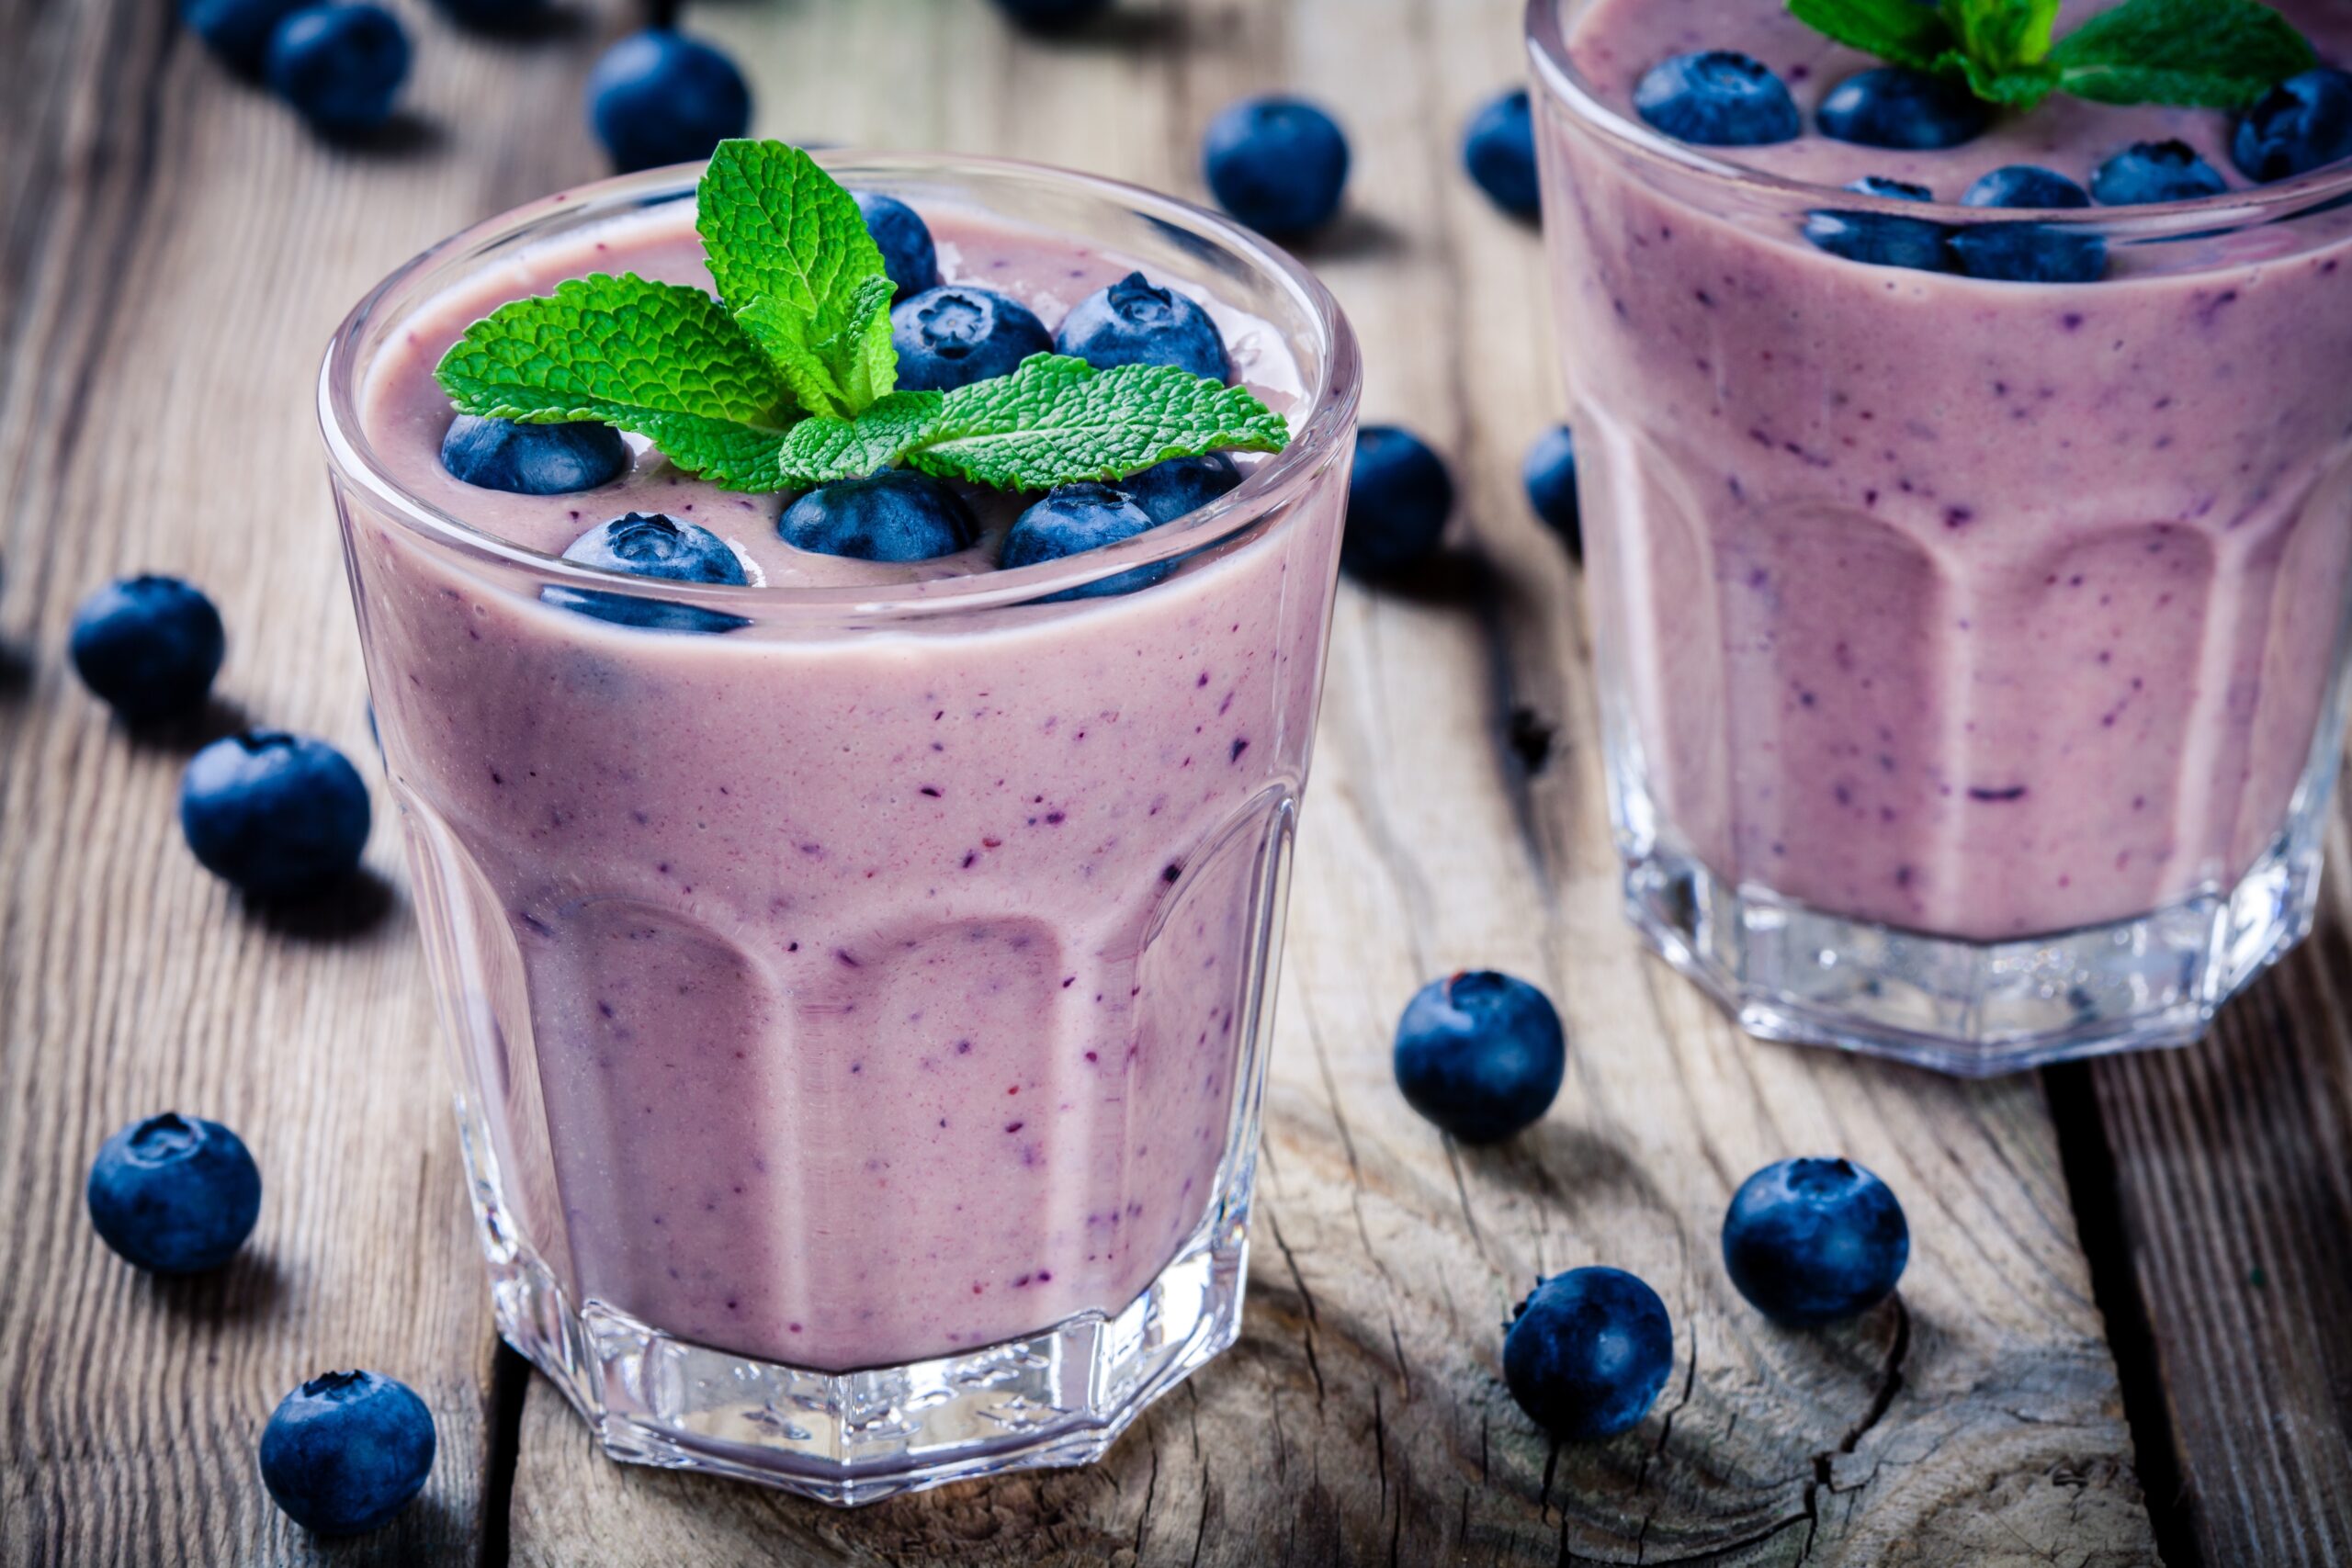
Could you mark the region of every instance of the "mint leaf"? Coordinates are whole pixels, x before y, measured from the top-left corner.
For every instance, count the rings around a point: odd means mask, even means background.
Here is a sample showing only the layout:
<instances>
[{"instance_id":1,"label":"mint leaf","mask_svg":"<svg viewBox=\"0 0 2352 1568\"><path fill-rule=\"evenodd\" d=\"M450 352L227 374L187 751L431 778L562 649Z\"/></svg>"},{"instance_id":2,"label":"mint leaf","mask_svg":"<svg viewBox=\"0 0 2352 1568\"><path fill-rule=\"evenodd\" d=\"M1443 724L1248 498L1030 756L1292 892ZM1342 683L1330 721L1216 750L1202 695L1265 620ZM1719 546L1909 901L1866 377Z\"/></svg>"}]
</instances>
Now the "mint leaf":
<instances>
[{"instance_id":1,"label":"mint leaf","mask_svg":"<svg viewBox=\"0 0 2352 1568\"><path fill-rule=\"evenodd\" d=\"M1945 72L1962 75L1976 97L2004 107L2028 110L2037 106L2058 87L2059 73L2047 60L2032 65L2001 70L1954 51L1948 53L1940 63Z\"/></svg>"},{"instance_id":2,"label":"mint leaf","mask_svg":"<svg viewBox=\"0 0 2352 1568\"><path fill-rule=\"evenodd\" d=\"M888 302L894 288L886 275L863 280L847 315L847 323L825 339L810 341L811 320L771 297L761 297L737 311L736 320L769 357L803 407L815 413L850 419L895 387L897 359L890 331Z\"/></svg>"},{"instance_id":3,"label":"mint leaf","mask_svg":"<svg viewBox=\"0 0 2352 1568\"><path fill-rule=\"evenodd\" d=\"M732 490L773 490L783 432L796 415L792 394L760 349L718 302L698 289L624 275L566 279L550 296L513 300L470 326L442 358L435 375L461 413L535 423L594 421L643 434L680 467Z\"/></svg>"},{"instance_id":4,"label":"mint leaf","mask_svg":"<svg viewBox=\"0 0 2352 1568\"><path fill-rule=\"evenodd\" d=\"M2125 0L2124 4L2091 18L2060 41L2051 55L2063 91L2111 105L2150 102L2222 108L2247 107L2268 89L2315 63L2313 49L2284 17L2254 0Z\"/></svg>"},{"instance_id":5,"label":"mint leaf","mask_svg":"<svg viewBox=\"0 0 2352 1568\"><path fill-rule=\"evenodd\" d=\"M783 481L788 487L798 488L864 477L895 463L922 443L939 418L947 395L937 391L903 391L888 394L864 410L854 421L825 415L812 417L795 426L784 440L777 465Z\"/></svg>"},{"instance_id":6,"label":"mint leaf","mask_svg":"<svg viewBox=\"0 0 2352 1568\"><path fill-rule=\"evenodd\" d=\"M1788 9L1793 17L1831 38L1891 62L1923 70L1934 69L1955 41L1950 28L1937 11L1914 0L1789 0Z\"/></svg>"},{"instance_id":7,"label":"mint leaf","mask_svg":"<svg viewBox=\"0 0 2352 1568\"><path fill-rule=\"evenodd\" d=\"M2049 54L2061 0L1941 0L1941 13L1957 40L1960 55L1992 79L2022 67L2036 65Z\"/></svg>"}]
</instances>

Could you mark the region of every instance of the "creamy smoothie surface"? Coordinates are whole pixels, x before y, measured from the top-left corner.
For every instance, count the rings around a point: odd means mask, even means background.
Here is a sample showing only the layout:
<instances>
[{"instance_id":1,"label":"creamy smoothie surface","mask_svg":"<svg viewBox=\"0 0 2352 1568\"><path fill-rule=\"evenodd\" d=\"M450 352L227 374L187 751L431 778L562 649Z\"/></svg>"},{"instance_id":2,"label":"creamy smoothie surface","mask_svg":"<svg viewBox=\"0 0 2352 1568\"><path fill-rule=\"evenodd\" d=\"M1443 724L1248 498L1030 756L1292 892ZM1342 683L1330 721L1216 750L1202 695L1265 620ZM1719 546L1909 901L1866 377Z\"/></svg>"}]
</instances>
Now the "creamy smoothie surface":
<instances>
[{"instance_id":1,"label":"creamy smoothie surface","mask_svg":"<svg viewBox=\"0 0 2352 1568\"><path fill-rule=\"evenodd\" d=\"M2019 283L1860 264L1806 243L1804 212L1839 208L1836 188L1870 175L1926 186L1946 204L1996 165L2039 164L2079 182L2132 141L2179 138L2242 189L2222 112L2053 99L1951 151L1894 151L1827 140L1815 127L1823 94L1873 62L1810 30L1772 0L1600 0L1565 10L1570 58L1600 100L1630 119L1634 84L1662 59L1701 48L1744 51L1781 75L1804 118L1797 140L1705 153L1827 189L1775 195L1647 164L1605 145L1554 101L1542 120L1557 301L1585 481L1595 603L1625 752L1657 831L1722 876L1836 914L1959 938L1999 940L2127 919L2233 885L2277 841L2320 739L2343 633L2352 509L2352 210L2137 245L2119 232L2102 282ZM2280 6L2333 64L2352 63L2352 6L2293 0ZM2103 7L2070 3L2061 31Z\"/></svg>"},{"instance_id":2,"label":"creamy smoothie surface","mask_svg":"<svg viewBox=\"0 0 2352 1568\"><path fill-rule=\"evenodd\" d=\"M643 630L574 614L362 504L345 518L375 702L427 905L453 912L427 941L489 1098L480 1113L510 1225L572 1293L680 1338L796 1366L841 1370L956 1353L1130 1303L1225 1197L1245 1052L1263 1003L1274 872L1306 765L1344 498L1345 449L1251 532L1189 557L1167 581L1124 596L891 622L757 625L729 636ZM552 555L591 525L635 509L702 524L732 543L767 585L913 581L984 571L1019 500L978 496L990 536L967 555L902 567L803 554L776 538L777 497L728 494L641 450L625 479L587 493L530 498L473 489L441 472L435 450L452 414L430 373L444 346L495 304L593 270L707 284L684 202L481 274L396 329L364 390L363 427L379 462L405 489L478 529ZM930 210L944 276L1015 295L1052 326L1070 305L1130 267L1083 244ZM1302 377L1275 330L1206 296L1242 379L1298 423Z\"/></svg>"}]
</instances>

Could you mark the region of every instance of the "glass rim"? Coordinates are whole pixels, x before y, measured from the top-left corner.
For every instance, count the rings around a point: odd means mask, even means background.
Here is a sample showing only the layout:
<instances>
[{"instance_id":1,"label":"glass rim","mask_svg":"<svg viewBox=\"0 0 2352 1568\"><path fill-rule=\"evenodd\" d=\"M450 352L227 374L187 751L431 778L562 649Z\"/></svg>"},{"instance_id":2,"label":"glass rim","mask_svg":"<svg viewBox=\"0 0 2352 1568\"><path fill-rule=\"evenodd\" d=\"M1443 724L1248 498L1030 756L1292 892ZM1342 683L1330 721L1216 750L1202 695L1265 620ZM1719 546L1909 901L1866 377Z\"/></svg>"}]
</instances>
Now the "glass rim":
<instances>
[{"instance_id":1,"label":"glass rim","mask_svg":"<svg viewBox=\"0 0 2352 1568\"><path fill-rule=\"evenodd\" d=\"M975 175L1071 192L1126 209L1158 225L1208 243L1279 286L1315 333L1320 364L1303 365L1306 404L1288 446L1247 474L1242 484L1174 524L1155 527L1121 543L1037 565L896 582L807 585L725 585L661 581L660 598L769 621L805 613L911 617L1030 605L1068 590L1215 547L1246 533L1295 500L1354 429L1362 379L1361 355L1351 325L1326 286L1295 256L1244 226L1193 203L1130 183L1027 161L968 155L811 148L813 158L850 184L860 175L908 179ZM360 347L383 310L420 278L560 220L589 221L600 211L614 217L692 195L703 166L695 162L611 177L559 191L473 223L411 257L372 287L335 328L318 372L317 417L335 475L412 531L481 563L526 570L542 581L607 592L647 589L650 580L576 563L497 536L413 492L383 466L365 434L356 399L372 359L363 365ZM1078 600L1071 607L1118 603L1107 597Z\"/></svg>"},{"instance_id":2,"label":"glass rim","mask_svg":"<svg viewBox=\"0 0 2352 1568\"><path fill-rule=\"evenodd\" d=\"M2352 159L2286 180L2188 200L2137 205L2059 209L1999 209L1964 206L1956 201L1918 202L1876 196L1757 169L1717 154L1717 150L1682 142L1612 108L1572 60L1562 18L1563 0L1525 0L1524 38L1537 87L1623 152L1646 163L1671 164L1680 172L1815 208L1823 205L1986 223L2027 221L2054 227L2091 228L2130 239L2160 239L2221 227L2235 229L2290 216L2352 192Z\"/></svg>"}]
</instances>

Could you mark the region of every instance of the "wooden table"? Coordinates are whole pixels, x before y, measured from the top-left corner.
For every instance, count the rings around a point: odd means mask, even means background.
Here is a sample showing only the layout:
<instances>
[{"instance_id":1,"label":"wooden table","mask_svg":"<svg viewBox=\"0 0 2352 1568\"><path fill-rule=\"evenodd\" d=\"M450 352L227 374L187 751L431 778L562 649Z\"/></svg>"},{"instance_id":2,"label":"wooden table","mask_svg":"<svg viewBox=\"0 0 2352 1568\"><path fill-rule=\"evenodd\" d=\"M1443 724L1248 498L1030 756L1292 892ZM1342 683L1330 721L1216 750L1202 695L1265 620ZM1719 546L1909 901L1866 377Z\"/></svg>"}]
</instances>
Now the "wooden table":
<instances>
[{"instance_id":1,"label":"wooden table","mask_svg":"<svg viewBox=\"0 0 2352 1568\"><path fill-rule=\"evenodd\" d=\"M2192 1049L1975 1085L1745 1039L1637 945L1618 919L1577 574L1521 499L1517 458L1557 403L1536 235L1491 212L1455 167L1456 131L1475 102L1519 74L1518 0L1142 0L1074 41L1017 40L979 0L710 0L685 21L732 48L756 78L764 135L1024 155L1197 193L1194 151L1205 118L1243 92L1293 86L1340 107L1358 157L1348 218L1313 253L1367 345L1367 416L1417 425L1451 455L1464 488L1463 556L1421 594L1343 592L1296 882L1248 1322L1238 1347L1148 1416L1100 1467L960 1486L853 1513L605 1462L571 1411L492 1337L395 830L381 820L357 906L299 919L257 919L189 860L172 813L183 741L132 740L74 682L62 654L71 605L103 577L141 567L186 572L219 597L232 643L210 734L254 720L320 732L368 756L359 667L310 408L316 359L334 322L378 276L443 232L597 170L578 107L586 62L631 17L576 12L531 41L470 40L417 6L413 118L370 150L328 150L176 32L163 0L0 0L0 1562L16 1563L1988 1563L2271 1565L2352 1559L2352 1062L2341 881L2316 938ZM1727 1290L1713 1238L1731 1188L1771 1157L1835 1150L1867 1162L1905 1197L1917 1243L1899 1305L1820 1336L1773 1331ZM1474 963L1537 977L1557 997L1574 1039L1568 1086L1544 1124L1500 1151L1449 1148L1393 1091L1385 1049L1396 1008L1423 977ZM1513 1407L1496 1375L1500 1320L1537 1273L1600 1260L1639 1270L1668 1301L1679 1361L1658 1410L1619 1442L1555 1449ZM254 1443L274 1401L307 1374L356 1362L408 1379L438 1415L441 1454L426 1496L390 1530L331 1551L289 1527L256 1484ZM79 1200L89 1155L124 1120L168 1107L224 1118L253 1143L269 1186L256 1241L220 1277L161 1283L128 1270L96 1241Z\"/></svg>"}]
</instances>

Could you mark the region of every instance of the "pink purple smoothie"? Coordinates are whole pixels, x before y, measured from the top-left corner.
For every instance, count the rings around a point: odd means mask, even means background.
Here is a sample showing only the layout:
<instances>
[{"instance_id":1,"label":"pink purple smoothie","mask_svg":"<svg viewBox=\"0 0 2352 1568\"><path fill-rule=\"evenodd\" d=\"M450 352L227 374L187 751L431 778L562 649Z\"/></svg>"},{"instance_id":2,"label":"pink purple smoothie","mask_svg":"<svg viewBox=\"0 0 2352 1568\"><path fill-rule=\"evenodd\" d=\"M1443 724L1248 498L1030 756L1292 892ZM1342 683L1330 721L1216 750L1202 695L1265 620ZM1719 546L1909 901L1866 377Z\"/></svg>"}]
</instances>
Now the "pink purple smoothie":
<instances>
[{"instance_id":1,"label":"pink purple smoothie","mask_svg":"<svg viewBox=\"0 0 2352 1568\"><path fill-rule=\"evenodd\" d=\"M2352 517L2352 211L2162 245L2116 244L2106 282L2026 285L1862 265L1811 249L1798 234L1801 209L1838 200L1749 191L1729 206L1705 178L1662 175L1611 151L1554 104L1543 122L1556 298L1584 477L1593 591L1620 714L1663 831L1721 874L1834 913L1968 939L2002 939L2129 918L2235 882L2277 837L2312 751L2343 631ZM1951 152L1897 152L1836 142L1812 132L1814 105L1868 60L1812 33L1773 0L1600 0L1566 10L1570 58L1601 101L1630 119L1633 84L1658 60L1701 47L1747 51L1788 83L1808 127L1796 142L1710 152L1774 175L1833 188L1870 173L1928 186L1947 203L1993 166L2038 163L2086 183L2097 164L2135 140L2183 138L2243 187L2226 155L2227 117L2199 110L2106 107L2063 97ZM2352 6L2284 4L2328 61L2352 61ZM2069 4L2062 29L2101 6Z\"/></svg>"},{"instance_id":2,"label":"pink purple smoothie","mask_svg":"<svg viewBox=\"0 0 2352 1568\"><path fill-rule=\"evenodd\" d=\"M1306 769L1345 487L1328 470L1255 531L1129 596L854 626L854 614L712 637L633 630L552 608L361 505L348 518L356 586L389 761L416 851L435 962L476 1068L509 1218L571 1290L682 1338L795 1365L834 1370L956 1353L1131 1301L1168 1262L1219 1196L1265 919L1259 887ZM387 348L363 389L362 423L379 461L413 493L490 534L548 553L626 510L661 511L728 537L769 586L863 582L891 589L986 570L1011 505L989 506L989 538L969 554L907 568L802 554L775 536L778 499L722 493L644 454L625 479L589 493L533 499L471 489L441 472L435 450L451 414L430 369L459 330L503 300L597 269L705 284L685 203L488 274L424 307ZM944 275L1014 293L1050 323L1130 264L1083 247L933 210ZM1298 422L1300 373L1273 330L1212 301L1242 378Z\"/></svg>"}]
</instances>

